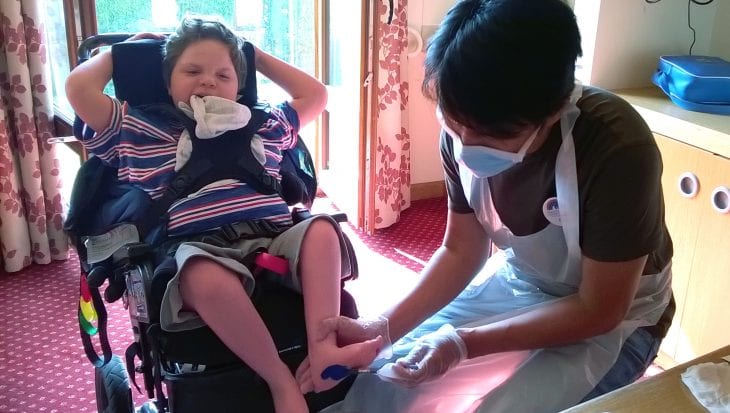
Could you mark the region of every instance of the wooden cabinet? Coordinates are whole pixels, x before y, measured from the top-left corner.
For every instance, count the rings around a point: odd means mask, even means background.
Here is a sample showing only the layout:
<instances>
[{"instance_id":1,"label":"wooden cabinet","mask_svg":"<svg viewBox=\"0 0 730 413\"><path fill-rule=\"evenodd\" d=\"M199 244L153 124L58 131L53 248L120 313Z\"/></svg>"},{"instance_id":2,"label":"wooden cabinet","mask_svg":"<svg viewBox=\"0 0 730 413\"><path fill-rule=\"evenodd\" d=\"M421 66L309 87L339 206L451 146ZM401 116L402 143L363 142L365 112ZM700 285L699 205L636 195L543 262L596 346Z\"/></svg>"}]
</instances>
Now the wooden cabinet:
<instances>
[{"instance_id":1,"label":"wooden cabinet","mask_svg":"<svg viewBox=\"0 0 730 413\"><path fill-rule=\"evenodd\" d=\"M662 179L666 211L666 221L674 244L673 275L672 284L677 305L677 309L673 323L668 335L662 344L661 351L677 363L688 361L730 343L730 213L726 212L729 200L726 192L722 192L722 188L730 188L730 159L726 158L659 134L654 134L662 155L664 167Z\"/></svg>"}]
</instances>

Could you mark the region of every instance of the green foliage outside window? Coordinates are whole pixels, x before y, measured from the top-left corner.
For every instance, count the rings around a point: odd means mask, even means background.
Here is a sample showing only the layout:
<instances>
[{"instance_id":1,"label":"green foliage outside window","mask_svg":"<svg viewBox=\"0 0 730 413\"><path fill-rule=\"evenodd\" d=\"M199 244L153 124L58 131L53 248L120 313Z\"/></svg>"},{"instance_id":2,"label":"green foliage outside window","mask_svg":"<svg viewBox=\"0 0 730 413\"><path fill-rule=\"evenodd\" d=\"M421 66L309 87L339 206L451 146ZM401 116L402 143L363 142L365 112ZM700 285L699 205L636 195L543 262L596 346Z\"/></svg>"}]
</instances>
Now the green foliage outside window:
<instances>
[{"instance_id":1,"label":"green foliage outside window","mask_svg":"<svg viewBox=\"0 0 730 413\"><path fill-rule=\"evenodd\" d=\"M97 25L99 33L110 32L127 32L134 33L142 31L162 31L174 29L174 25L166 27L157 26L152 14L153 6L152 1L156 1L171 12L175 11L175 4L177 4L177 11L174 16L162 16L166 22L178 22L187 11L193 11L199 14L220 16L227 22L232 23L234 19L234 0L201 1L197 0L168 0L160 3L160 0L97 0L96 4L97 16Z\"/></svg>"},{"instance_id":2,"label":"green foliage outside window","mask_svg":"<svg viewBox=\"0 0 730 413\"><path fill-rule=\"evenodd\" d=\"M314 4L314 0L121 0L96 0L97 30L103 33L172 32L182 18L187 12L220 17L242 36L273 55L296 66L309 73L314 74L315 59L314 50ZM275 95L279 89L264 76L259 76L259 92L264 98L268 94ZM104 91L111 95L115 94L111 82Z\"/></svg>"},{"instance_id":3,"label":"green foliage outside window","mask_svg":"<svg viewBox=\"0 0 730 413\"><path fill-rule=\"evenodd\" d=\"M243 35L263 49L313 74L314 67L314 1L310 0L186 0L96 0L98 33L120 32L135 33L145 31L156 32L173 30L178 22L188 11L206 15L219 16ZM254 24L236 25L236 7L244 7L243 13L255 9L262 9L261 19ZM157 14L153 17L153 2L157 9Z\"/></svg>"}]
</instances>

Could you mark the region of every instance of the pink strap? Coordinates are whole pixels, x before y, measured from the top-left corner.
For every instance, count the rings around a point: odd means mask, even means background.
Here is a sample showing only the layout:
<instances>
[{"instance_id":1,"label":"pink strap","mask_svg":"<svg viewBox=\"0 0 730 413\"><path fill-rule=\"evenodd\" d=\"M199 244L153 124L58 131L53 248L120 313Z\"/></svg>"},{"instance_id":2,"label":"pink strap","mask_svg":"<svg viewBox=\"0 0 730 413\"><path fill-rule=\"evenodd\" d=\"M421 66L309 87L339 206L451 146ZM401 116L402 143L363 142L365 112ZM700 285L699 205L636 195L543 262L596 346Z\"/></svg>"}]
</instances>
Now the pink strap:
<instances>
[{"instance_id":1,"label":"pink strap","mask_svg":"<svg viewBox=\"0 0 730 413\"><path fill-rule=\"evenodd\" d=\"M265 252L260 252L262 253L257 254L255 259L255 263L258 267L263 268L283 276L287 274L289 270L288 260L284 258L273 255Z\"/></svg>"}]
</instances>

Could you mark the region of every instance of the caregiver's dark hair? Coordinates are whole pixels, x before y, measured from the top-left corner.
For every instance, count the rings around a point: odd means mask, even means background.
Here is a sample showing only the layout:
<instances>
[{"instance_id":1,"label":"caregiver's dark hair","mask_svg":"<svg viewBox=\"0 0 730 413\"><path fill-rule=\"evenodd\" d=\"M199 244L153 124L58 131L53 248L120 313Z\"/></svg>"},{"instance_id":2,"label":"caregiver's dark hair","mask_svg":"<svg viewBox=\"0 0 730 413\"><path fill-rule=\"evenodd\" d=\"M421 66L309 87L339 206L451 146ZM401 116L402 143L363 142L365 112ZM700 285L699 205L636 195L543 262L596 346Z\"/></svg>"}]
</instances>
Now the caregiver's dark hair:
<instances>
[{"instance_id":1,"label":"caregiver's dark hair","mask_svg":"<svg viewBox=\"0 0 730 413\"><path fill-rule=\"evenodd\" d=\"M461 0L451 8L428 44L425 61L425 76L422 86L424 95L437 103L448 118L476 132L495 137L508 137L526 125L539 123L558 110L569 96L574 84L575 59L581 55L580 36L574 12L560 0Z\"/></svg>"},{"instance_id":2,"label":"caregiver's dark hair","mask_svg":"<svg viewBox=\"0 0 730 413\"><path fill-rule=\"evenodd\" d=\"M164 48L163 69L163 76L166 86L169 87L172 71L179 58L187 47L194 42L205 39L209 39L221 41L228 47L231 60L237 73L239 84L239 90L243 89L246 76L246 62L242 50L243 40L221 21L217 18L205 16L188 15L183 18L175 32L169 36Z\"/></svg>"}]
</instances>

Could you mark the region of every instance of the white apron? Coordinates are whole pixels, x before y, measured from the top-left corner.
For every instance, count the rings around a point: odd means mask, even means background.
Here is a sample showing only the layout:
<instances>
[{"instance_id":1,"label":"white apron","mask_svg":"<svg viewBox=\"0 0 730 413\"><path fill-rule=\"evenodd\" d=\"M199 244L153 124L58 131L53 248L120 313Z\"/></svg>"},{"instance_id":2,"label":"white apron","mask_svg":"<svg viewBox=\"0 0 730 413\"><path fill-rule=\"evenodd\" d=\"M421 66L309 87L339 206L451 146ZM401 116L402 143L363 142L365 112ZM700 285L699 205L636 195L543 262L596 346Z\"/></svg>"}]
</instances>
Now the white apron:
<instances>
[{"instance_id":1,"label":"white apron","mask_svg":"<svg viewBox=\"0 0 730 413\"><path fill-rule=\"evenodd\" d=\"M671 298L671 273L668 265L660 274L642 276L636 296L625 320L613 331L572 345L529 351L494 354L466 361L450 371L443 378L409 389L383 381L374 375L360 375L343 402L324 410L328 412L458 412L462 411L539 413L560 411L579 402L593 389L614 364L626 338L638 327L655 325ZM563 141L556 159L555 177L559 220L554 217L546 228L532 235L516 236L502 223L492 201L487 178L476 178L465 168L461 168L461 180L469 203L486 232L501 252L488 260L484 270L457 298L394 345L394 358L408 354L417 338L448 322L455 326L479 326L512 316L561 297L577 292L581 278L581 251L579 245L579 206L576 169L572 128L580 112L575 104L582 90L579 84L560 120ZM454 151L460 150L460 142L454 141Z\"/></svg>"}]
</instances>

